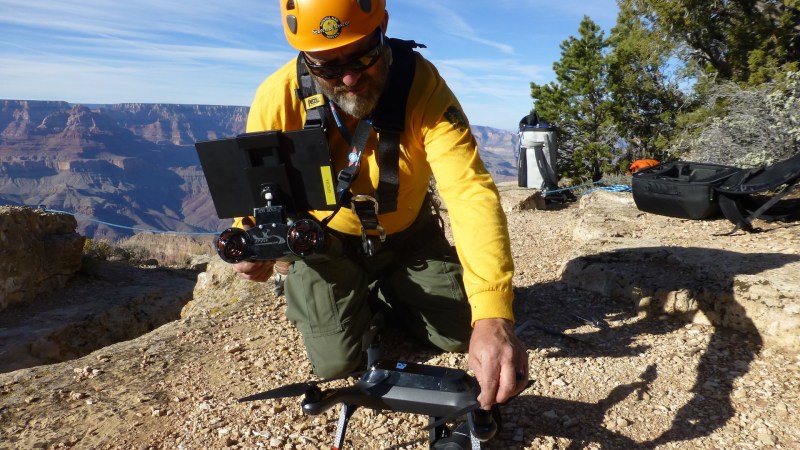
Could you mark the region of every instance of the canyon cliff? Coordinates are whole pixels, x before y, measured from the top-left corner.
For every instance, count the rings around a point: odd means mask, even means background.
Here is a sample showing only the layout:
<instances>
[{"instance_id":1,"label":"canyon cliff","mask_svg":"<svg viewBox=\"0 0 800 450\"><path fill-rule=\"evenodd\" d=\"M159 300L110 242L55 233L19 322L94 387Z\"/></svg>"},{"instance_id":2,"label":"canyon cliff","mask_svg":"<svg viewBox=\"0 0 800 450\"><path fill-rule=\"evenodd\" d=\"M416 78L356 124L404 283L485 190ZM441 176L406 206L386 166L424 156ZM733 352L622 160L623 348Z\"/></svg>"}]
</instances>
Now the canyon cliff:
<instances>
[{"instance_id":1,"label":"canyon cliff","mask_svg":"<svg viewBox=\"0 0 800 450\"><path fill-rule=\"evenodd\" d=\"M57 101L0 100L0 204L42 206L46 209L78 213L78 232L83 236L114 241L142 229L149 230L188 232L220 231L230 222L217 218L194 147L197 141L231 137L243 133L249 108L238 106L154 104L127 103L123 104L83 105ZM509 131L472 126L486 165L497 181L507 181L517 176L513 153L516 135Z\"/></svg>"}]
</instances>

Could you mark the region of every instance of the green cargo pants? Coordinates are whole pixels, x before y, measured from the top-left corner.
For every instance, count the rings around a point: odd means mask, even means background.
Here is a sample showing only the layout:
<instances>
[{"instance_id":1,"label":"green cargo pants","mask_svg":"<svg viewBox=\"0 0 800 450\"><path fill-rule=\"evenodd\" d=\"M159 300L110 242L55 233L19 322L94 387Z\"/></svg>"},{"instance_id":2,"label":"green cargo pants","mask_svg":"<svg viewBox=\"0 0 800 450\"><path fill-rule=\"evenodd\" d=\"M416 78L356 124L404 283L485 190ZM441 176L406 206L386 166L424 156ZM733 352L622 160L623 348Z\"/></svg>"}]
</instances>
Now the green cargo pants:
<instances>
[{"instance_id":1,"label":"green cargo pants","mask_svg":"<svg viewBox=\"0 0 800 450\"><path fill-rule=\"evenodd\" d=\"M362 339L380 302L390 307L386 318L387 322L399 323L402 330L415 339L447 351L466 351L471 333L471 313L462 282L462 268L454 251L430 214L424 212L409 229L388 237L381 249L372 257L365 256L361 250L361 236L329 236L327 251L294 263L285 283L287 306L286 316L302 334L308 355L317 375L324 378L340 376L366 367Z\"/></svg>"}]
</instances>

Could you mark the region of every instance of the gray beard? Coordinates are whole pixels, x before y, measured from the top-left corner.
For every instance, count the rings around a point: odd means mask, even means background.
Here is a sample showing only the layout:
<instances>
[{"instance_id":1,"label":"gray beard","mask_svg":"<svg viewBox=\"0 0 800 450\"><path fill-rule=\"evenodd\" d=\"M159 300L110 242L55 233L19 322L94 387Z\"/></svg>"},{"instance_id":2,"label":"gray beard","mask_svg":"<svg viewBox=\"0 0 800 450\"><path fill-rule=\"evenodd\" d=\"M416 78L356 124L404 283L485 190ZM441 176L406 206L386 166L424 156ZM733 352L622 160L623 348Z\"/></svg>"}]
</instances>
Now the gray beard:
<instances>
[{"instance_id":1,"label":"gray beard","mask_svg":"<svg viewBox=\"0 0 800 450\"><path fill-rule=\"evenodd\" d=\"M361 119L370 115L377 105L380 99L388 77L389 66L391 62L391 58L383 57L377 64L379 69L375 76L367 75L366 73L362 73L357 84L368 83L368 88L364 95L356 96L348 96L347 94L351 88L342 84L340 80L334 87L324 83L317 83L324 95L332 101L344 112L354 118Z\"/></svg>"}]
</instances>

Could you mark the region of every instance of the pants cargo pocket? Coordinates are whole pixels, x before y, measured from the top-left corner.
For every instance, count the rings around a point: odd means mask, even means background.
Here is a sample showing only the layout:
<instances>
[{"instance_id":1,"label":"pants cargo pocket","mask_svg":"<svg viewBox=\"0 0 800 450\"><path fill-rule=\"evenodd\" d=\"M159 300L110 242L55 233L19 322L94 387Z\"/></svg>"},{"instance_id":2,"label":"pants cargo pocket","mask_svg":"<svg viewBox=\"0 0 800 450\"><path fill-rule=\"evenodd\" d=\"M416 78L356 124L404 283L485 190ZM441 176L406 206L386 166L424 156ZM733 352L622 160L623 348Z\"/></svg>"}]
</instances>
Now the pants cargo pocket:
<instances>
[{"instance_id":1,"label":"pants cargo pocket","mask_svg":"<svg viewBox=\"0 0 800 450\"><path fill-rule=\"evenodd\" d=\"M303 336L307 353L317 375L323 377L331 377L340 376L357 369L362 363L363 352L361 346L362 338L371 317L367 299L367 279L362 270L356 266L354 262L344 257L328 257L319 260L295 262L294 266L286 281L287 317L297 328Z\"/></svg>"},{"instance_id":2,"label":"pants cargo pocket","mask_svg":"<svg viewBox=\"0 0 800 450\"><path fill-rule=\"evenodd\" d=\"M286 317L296 326L301 333L314 337L340 332L343 330L341 315L333 291L333 286L313 272L310 268L303 263L297 262L291 276L286 278L287 304Z\"/></svg>"}]
</instances>

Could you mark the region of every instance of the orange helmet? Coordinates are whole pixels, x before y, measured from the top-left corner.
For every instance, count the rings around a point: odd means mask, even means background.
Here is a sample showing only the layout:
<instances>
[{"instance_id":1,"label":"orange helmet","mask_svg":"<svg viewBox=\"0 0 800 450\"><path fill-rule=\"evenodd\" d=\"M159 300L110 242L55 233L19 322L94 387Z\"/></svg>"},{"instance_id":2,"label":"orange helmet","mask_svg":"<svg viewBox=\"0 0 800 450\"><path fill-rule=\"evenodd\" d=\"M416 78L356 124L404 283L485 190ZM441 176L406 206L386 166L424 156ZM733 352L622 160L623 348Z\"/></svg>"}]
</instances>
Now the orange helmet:
<instances>
[{"instance_id":1,"label":"orange helmet","mask_svg":"<svg viewBox=\"0 0 800 450\"><path fill-rule=\"evenodd\" d=\"M280 0L284 31L290 45L301 51L321 51L341 47L369 35L379 27L385 15L385 0Z\"/></svg>"}]
</instances>

